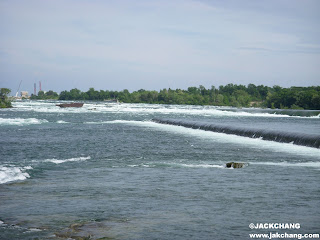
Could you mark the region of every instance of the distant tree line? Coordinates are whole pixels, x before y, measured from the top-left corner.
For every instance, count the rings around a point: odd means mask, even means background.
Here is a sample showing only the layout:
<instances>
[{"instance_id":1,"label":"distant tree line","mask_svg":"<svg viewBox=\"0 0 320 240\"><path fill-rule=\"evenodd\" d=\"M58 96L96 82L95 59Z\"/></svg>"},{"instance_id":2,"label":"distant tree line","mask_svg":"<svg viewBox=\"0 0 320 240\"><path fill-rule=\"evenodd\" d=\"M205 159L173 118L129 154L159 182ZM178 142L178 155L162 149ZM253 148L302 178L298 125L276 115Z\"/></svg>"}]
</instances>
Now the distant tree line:
<instances>
[{"instance_id":1,"label":"distant tree line","mask_svg":"<svg viewBox=\"0 0 320 240\"><path fill-rule=\"evenodd\" d=\"M38 92L38 95L36 95L32 94L30 98L30 99L37 100L37 99L40 100L58 100L59 98L59 94L51 90L47 92L41 91Z\"/></svg>"},{"instance_id":2,"label":"distant tree line","mask_svg":"<svg viewBox=\"0 0 320 240\"><path fill-rule=\"evenodd\" d=\"M307 109L320 109L320 86L304 87L297 87L283 88L279 86L270 87L262 85L257 86L253 84L246 85L228 84L217 88L213 86L208 89L201 85L198 87L190 87L186 90L178 89L163 89L159 91L151 91L142 89L130 93L127 89L120 91L107 91L102 90L98 91L91 87L87 92L83 92L78 89L73 89L69 91L63 91L59 94L51 91L45 93L40 91L38 96L32 95L30 99L48 99L71 100L88 100L101 101L111 99L117 99L121 102L130 103L172 104L205 105L244 107L261 107L276 108Z\"/></svg>"},{"instance_id":3,"label":"distant tree line","mask_svg":"<svg viewBox=\"0 0 320 240\"><path fill-rule=\"evenodd\" d=\"M11 92L11 90L7 88L1 88L0 91L0 108L10 108L12 107L11 102L8 97L7 95Z\"/></svg>"}]
</instances>

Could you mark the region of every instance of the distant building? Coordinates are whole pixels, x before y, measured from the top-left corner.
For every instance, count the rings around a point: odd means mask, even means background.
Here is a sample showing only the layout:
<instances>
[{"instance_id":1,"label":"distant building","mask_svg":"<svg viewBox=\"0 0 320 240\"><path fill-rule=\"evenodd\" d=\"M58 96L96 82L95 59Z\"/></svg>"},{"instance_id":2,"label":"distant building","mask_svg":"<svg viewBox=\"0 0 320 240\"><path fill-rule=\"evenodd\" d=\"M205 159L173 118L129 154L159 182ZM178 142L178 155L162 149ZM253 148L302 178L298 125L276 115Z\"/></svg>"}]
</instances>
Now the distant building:
<instances>
[{"instance_id":1,"label":"distant building","mask_svg":"<svg viewBox=\"0 0 320 240\"><path fill-rule=\"evenodd\" d=\"M21 98L29 98L28 91L21 91Z\"/></svg>"}]
</instances>

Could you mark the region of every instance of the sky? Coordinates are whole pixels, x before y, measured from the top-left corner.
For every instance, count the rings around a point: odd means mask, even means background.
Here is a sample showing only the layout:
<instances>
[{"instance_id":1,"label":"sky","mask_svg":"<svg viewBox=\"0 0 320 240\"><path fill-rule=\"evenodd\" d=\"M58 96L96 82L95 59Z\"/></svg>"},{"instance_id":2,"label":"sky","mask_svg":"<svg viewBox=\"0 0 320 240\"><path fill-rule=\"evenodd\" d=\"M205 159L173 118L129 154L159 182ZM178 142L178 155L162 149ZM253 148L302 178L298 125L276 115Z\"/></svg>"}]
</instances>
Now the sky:
<instances>
[{"instance_id":1,"label":"sky","mask_svg":"<svg viewBox=\"0 0 320 240\"><path fill-rule=\"evenodd\" d=\"M230 83L246 85L250 83L270 86L279 85L283 87L320 85L320 1L314 0L145 0L0 0L0 87L11 88L13 96L22 80L20 89L33 93L34 83L42 83L42 90L52 90L58 92L75 88L85 91L92 87L98 90L124 90L135 91L141 89L158 91L163 88L180 89L202 85L206 87L225 85Z\"/></svg>"}]
</instances>

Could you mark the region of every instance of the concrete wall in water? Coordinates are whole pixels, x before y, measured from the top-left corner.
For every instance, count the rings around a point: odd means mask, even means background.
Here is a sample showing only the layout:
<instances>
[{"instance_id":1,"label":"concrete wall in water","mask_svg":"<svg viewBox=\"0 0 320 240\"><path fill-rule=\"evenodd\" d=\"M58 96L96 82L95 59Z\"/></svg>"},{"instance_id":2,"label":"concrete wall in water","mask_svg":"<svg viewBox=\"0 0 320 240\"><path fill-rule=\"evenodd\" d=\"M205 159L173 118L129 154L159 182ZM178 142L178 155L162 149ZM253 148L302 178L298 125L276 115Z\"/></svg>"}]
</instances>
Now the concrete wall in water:
<instances>
[{"instance_id":1,"label":"concrete wall in water","mask_svg":"<svg viewBox=\"0 0 320 240\"><path fill-rule=\"evenodd\" d=\"M222 125L206 122L200 122L187 120L171 119L155 118L151 120L158 123L187 127L188 128L199 129L216 132L241 136L253 138L260 138L264 140L277 141L275 142L292 143L298 145L308 146L309 147L320 148L320 135L314 134L310 134L296 133L275 131L263 129L245 128L241 127L237 127L226 125Z\"/></svg>"}]
</instances>

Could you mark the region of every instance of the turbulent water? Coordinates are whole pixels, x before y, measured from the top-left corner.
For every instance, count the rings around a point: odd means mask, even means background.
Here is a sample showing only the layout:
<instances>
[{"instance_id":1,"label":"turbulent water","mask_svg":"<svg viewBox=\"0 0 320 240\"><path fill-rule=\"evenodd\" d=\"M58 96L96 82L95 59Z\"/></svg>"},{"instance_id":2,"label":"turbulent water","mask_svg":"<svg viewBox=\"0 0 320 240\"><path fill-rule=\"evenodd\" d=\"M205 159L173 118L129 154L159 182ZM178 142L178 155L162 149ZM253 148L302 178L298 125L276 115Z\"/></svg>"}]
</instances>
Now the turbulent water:
<instances>
[{"instance_id":1,"label":"turbulent water","mask_svg":"<svg viewBox=\"0 0 320 240\"><path fill-rule=\"evenodd\" d=\"M22 101L13 103L14 109L0 109L0 239L74 239L81 237L96 239L249 239L249 233L263 233L271 230L249 229L249 223L300 223L301 229L285 231L295 233L320 233L320 148L305 146L253 138L159 123L152 121L156 117L228 126L235 128L257 128L272 132L281 131L299 136L304 135L320 136L320 111L282 111L191 106L133 104L109 104L101 102L86 102L82 108L60 108L55 105L59 102L41 101ZM225 168L227 162L244 162L246 167L239 169Z\"/></svg>"}]
</instances>

